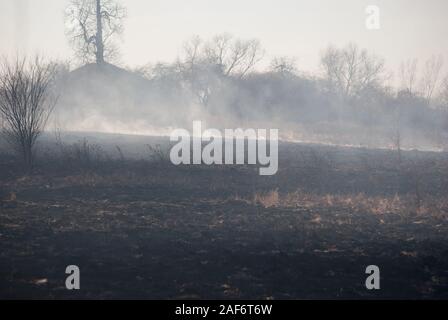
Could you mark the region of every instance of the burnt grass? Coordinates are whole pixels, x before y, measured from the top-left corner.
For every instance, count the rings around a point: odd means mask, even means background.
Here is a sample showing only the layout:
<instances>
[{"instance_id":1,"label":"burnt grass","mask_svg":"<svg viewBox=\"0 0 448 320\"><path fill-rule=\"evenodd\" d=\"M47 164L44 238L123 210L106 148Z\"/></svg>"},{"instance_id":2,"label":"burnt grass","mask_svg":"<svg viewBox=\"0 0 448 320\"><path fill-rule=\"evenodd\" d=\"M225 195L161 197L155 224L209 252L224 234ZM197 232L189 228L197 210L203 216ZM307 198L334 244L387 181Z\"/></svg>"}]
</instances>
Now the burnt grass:
<instances>
[{"instance_id":1,"label":"burnt grass","mask_svg":"<svg viewBox=\"0 0 448 320\"><path fill-rule=\"evenodd\" d=\"M319 202L284 206L281 200L270 207L250 200L256 195L276 190L282 196L297 191L318 196L348 197L359 194L371 197L406 197L419 203L441 204L445 201L448 188L448 159L447 154L411 151L403 152L402 162L398 162L396 152L389 150L375 150L309 145L281 144L279 170L276 175L268 177L258 176L258 166L173 166L162 161L152 162L146 159L101 159L83 166L53 157L41 156L32 174L24 175L17 160L5 155L0 157L2 200L0 219L0 298L63 299L345 299L357 299L448 298L448 213L446 209L420 211L412 206L400 211L371 212L357 209L356 201L351 207ZM81 269L81 290L68 291L65 287L65 267L75 264ZM381 290L365 289L366 267L373 264L379 266L381 273Z\"/></svg>"}]
</instances>

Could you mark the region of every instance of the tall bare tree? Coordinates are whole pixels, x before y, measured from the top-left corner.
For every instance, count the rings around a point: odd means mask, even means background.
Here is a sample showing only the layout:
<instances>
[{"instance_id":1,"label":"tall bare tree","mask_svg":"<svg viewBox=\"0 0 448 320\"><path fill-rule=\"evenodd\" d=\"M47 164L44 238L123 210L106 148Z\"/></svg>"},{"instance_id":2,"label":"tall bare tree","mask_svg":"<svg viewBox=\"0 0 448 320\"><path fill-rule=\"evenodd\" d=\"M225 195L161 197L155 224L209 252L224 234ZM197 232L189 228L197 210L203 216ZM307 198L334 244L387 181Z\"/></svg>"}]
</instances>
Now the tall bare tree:
<instances>
[{"instance_id":1,"label":"tall bare tree","mask_svg":"<svg viewBox=\"0 0 448 320\"><path fill-rule=\"evenodd\" d=\"M262 59L264 54L259 41L255 39L245 40L235 38L228 34L221 34L214 37L205 43L204 52L205 57L208 62L217 66L220 68L224 75L228 76L233 75L240 77L244 77L247 73L253 69L258 62Z\"/></svg>"},{"instance_id":2,"label":"tall bare tree","mask_svg":"<svg viewBox=\"0 0 448 320\"><path fill-rule=\"evenodd\" d=\"M415 94L416 89L417 75L418 60L416 59L412 59L414 60L408 60L404 62L401 63L399 73L401 80L401 88L409 94L411 95Z\"/></svg>"},{"instance_id":3,"label":"tall bare tree","mask_svg":"<svg viewBox=\"0 0 448 320\"><path fill-rule=\"evenodd\" d=\"M190 69L200 64L209 66L223 75L228 76L244 77L247 73L251 71L262 58L264 53L259 41L255 39L245 40L239 39L227 34L220 34L206 41L197 36L192 38L184 44L184 48L181 59L183 64L187 65Z\"/></svg>"},{"instance_id":4,"label":"tall bare tree","mask_svg":"<svg viewBox=\"0 0 448 320\"><path fill-rule=\"evenodd\" d=\"M32 60L16 58L15 62L10 62L6 58L1 62L0 73L0 112L4 120L3 129L3 133L6 140L17 153L22 156L24 163L28 169L32 168L34 156L33 148L37 139L43 130L50 115L55 105L57 99L51 92L50 87L55 71L55 64L42 63L41 58L37 57Z\"/></svg>"},{"instance_id":5,"label":"tall bare tree","mask_svg":"<svg viewBox=\"0 0 448 320\"><path fill-rule=\"evenodd\" d=\"M262 58L264 53L258 40L253 39L249 40L243 40L235 38L228 34L222 34L205 41L197 36L192 38L184 44L182 55L178 63L178 67L183 78L197 98L200 104L207 106L211 97L213 90L217 88L222 80L227 77L242 78L250 72Z\"/></svg>"},{"instance_id":6,"label":"tall bare tree","mask_svg":"<svg viewBox=\"0 0 448 320\"><path fill-rule=\"evenodd\" d=\"M330 88L346 98L351 97L355 95L367 87L379 84L383 80L384 74L384 61L376 56L370 54L364 49L360 49L354 44L350 44L341 49L331 47L327 48L321 58L321 65L323 69L325 78Z\"/></svg>"},{"instance_id":7,"label":"tall bare tree","mask_svg":"<svg viewBox=\"0 0 448 320\"><path fill-rule=\"evenodd\" d=\"M76 51L77 56L85 63L94 61L98 64L104 63L106 59L112 59L116 57L117 51L114 41L115 36L122 34L123 30L123 20L126 16L126 11L124 7L115 0L72 0L66 11L67 34L71 43Z\"/></svg>"},{"instance_id":8,"label":"tall bare tree","mask_svg":"<svg viewBox=\"0 0 448 320\"><path fill-rule=\"evenodd\" d=\"M428 105L430 104L434 93L439 83L440 74L443 64L443 60L442 56L433 56L426 61L423 72L421 82L421 89L423 98L425 99Z\"/></svg>"},{"instance_id":9,"label":"tall bare tree","mask_svg":"<svg viewBox=\"0 0 448 320\"><path fill-rule=\"evenodd\" d=\"M216 86L218 75L215 66L211 65L206 62L204 51L204 41L199 36L195 36L184 43L182 55L177 64L178 70L183 80L189 89L201 105L207 106L208 104L212 89L212 88Z\"/></svg>"}]
</instances>

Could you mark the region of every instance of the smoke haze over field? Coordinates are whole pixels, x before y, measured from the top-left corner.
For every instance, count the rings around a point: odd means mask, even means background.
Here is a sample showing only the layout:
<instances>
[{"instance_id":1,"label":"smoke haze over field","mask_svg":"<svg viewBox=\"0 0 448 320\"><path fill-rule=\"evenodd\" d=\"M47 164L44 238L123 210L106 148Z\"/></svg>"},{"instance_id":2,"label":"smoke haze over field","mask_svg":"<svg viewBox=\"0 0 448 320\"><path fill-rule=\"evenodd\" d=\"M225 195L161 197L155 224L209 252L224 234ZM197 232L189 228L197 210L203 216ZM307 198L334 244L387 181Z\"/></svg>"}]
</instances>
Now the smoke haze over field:
<instances>
[{"instance_id":1,"label":"smoke haze over field","mask_svg":"<svg viewBox=\"0 0 448 320\"><path fill-rule=\"evenodd\" d=\"M85 57L75 56L69 37L67 16L69 1L51 0L0 0L0 36L3 42L0 53L11 56L38 53L59 64L56 90L60 98L48 129L166 135L175 127L190 127L193 120L206 121L209 127L266 127L279 128L281 138L290 140L388 147L397 144L405 148L446 149L448 124L448 45L446 41L448 22L445 16L448 9L448 3L442 0L420 1L360 1L354 0L282 1L213 1L197 0L189 1L129 0L120 2L127 13L114 45L118 47L119 57L105 56L106 64L94 63L94 56ZM368 5L379 6L380 30L368 30L365 25Z\"/></svg>"}]
</instances>

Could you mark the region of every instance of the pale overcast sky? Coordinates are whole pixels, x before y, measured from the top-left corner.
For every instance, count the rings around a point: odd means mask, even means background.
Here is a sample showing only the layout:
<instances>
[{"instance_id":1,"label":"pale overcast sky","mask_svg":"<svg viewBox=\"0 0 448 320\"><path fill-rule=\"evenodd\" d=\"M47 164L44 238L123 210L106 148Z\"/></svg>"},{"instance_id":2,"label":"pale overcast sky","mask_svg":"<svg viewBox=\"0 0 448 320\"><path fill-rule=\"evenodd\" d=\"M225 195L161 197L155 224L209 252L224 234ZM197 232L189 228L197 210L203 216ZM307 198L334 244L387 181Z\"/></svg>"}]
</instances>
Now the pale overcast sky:
<instances>
[{"instance_id":1,"label":"pale overcast sky","mask_svg":"<svg viewBox=\"0 0 448 320\"><path fill-rule=\"evenodd\" d=\"M448 65L448 0L220 0L120 0L129 9L121 49L123 65L135 66L158 61L171 61L176 58L184 41L193 35L208 37L218 33L227 32L242 38L258 38L268 53L266 60L277 55L296 56L300 70L311 71L317 69L320 51L330 44L341 46L352 41L385 58L389 68L395 71L401 61L408 58L426 59L433 54L442 54ZM0 0L0 54L9 54L17 52L38 52L54 58L66 59L72 56L72 51L67 42L64 32L64 10L69 0ZM373 31L365 29L366 9L367 5L376 5L380 8L381 29Z\"/></svg>"}]
</instances>

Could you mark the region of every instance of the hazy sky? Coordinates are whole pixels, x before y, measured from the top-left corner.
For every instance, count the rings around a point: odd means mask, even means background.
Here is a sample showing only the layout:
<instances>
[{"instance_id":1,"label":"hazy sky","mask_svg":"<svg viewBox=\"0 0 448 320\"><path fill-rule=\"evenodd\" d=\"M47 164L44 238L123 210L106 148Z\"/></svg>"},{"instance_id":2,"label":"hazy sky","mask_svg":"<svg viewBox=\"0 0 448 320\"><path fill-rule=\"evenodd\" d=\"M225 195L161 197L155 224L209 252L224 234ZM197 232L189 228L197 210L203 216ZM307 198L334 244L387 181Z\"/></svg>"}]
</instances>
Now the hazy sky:
<instances>
[{"instance_id":1,"label":"hazy sky","mask_svg":"<svg viewBox=\"0 0 448 320\"><path fill-rule=\"evenodd\" d=\"M448 65L448 0L442 0L220 0L121 0L128 10L128 17L125 23L125 31L121 45L122 63L129 66L135 66L157 61L171 61L179 54L183 41L194 35L208 37L218 33L228 32L242 38L258 38L268 53L266 60L277 55L295 56L300 69L307 71L317 70L320 51L330 44L342 45L352 41L385 58L389 68L395 71L402 60L409 58L424 60L434 54L442 54ZM36 52L63 60L73 56L64 34L64 10L69 0L0 0L0 54L14 53L18 51ZM367 5L376 5L380 8L381 29L372 31L365 28L366 10Z\"/></svg>"}]
</instances>

